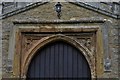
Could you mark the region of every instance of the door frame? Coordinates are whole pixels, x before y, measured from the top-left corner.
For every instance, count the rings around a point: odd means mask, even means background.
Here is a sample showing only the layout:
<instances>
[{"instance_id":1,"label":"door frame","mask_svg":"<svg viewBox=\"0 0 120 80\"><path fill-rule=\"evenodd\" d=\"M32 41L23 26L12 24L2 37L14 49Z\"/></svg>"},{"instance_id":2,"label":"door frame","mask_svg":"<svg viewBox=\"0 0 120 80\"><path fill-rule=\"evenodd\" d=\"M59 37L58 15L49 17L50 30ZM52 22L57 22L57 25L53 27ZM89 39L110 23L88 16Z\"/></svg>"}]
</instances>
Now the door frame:
<instances>
[{"instance_id":1,"label":"door frame","mask_svg":"<svg viewBox=\"0 0 120 80\"><path fill-rule=\"evenodd\" d=\"M103 45L101 29L99 25L98 24L102 22L102 23L105 21L99 21L87 22L88 23L91 25L92 23L92 26L87 25L88 27L83 26L76 28L76 27L74 28L75 25L73 25L73 29L69 28L62 27L58 28L58 24L59 25L62 26L59 24L64 24L68 25L68 24L72 25L73 24L84 23L84 21L72 21L73 22L72 24L70 23L71 21L65 22L66 21L60 22L62 21L50 22L52 21L44 22L45 21L41 22L41 21L38 23L23 21L24 22L19 21L15 21L14 24L17 27L15 35L16 38L15 43L16 41L15 47L15 51L13 65L13 75L15 75L15 77L22 78L26 78L26 75L29 64L33 56L35 55L36 51L45 45L52 41L58 40L62 40L66 41L75 47L82 52L88 62L89 66L91 70L91 76L92 78L96 78L100 76L103 72ZM84 33L82 32L89 33L94 32L94 36L95 42L94 47L95 45L94 55L93 52L89 50L86 46L84 46L72 37L67 36L62 34L64 32L77 32ZM41 37L41 39L37 41L33 41L29 43L30 42L26 42L26 38L25 34L28 33L39 33L41 32L60 32L60 34L55 34L48 36L44 37L46 36ZM22 43L24 43L29 44L34 43L28 50L23 54L24 49L26 46ZM32 38L35 36L31 36L30 39L33 40ZM97 25L93 23L98 23ZM44 26L45 27L40 27L40 26ZM53 26L57 26L57 27L53 27ZM53 25L52 26L52 27L49 26ZM25 46L23 47L22 47L23 45Z\"/></svg>"}]
</instances>

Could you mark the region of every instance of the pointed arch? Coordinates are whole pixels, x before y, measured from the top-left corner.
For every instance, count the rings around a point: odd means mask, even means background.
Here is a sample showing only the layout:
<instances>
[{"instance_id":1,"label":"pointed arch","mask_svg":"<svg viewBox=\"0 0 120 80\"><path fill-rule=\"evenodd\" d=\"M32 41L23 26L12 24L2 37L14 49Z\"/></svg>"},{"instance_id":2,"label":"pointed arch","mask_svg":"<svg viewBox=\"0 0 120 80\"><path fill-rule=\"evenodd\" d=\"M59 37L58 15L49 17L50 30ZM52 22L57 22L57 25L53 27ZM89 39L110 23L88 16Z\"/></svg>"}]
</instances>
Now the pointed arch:
<instances>
[{"instance_id":1,"label":"pointed arch","mask_svg":"<svg viewBox=\"0 0 120 80\"><path fill-rule=\"evenodd\" d=\"M86 59L89 65L91 72L91 77L94 78L95 76L95 66L93 57L92 52L91 52L84 46L79 43L79 42L72 38L61 34L56 34L58 35L54 35L46 37L45 37L40 40L35 44L34 45L30 50L26 53L27 55L23 61L24 61L22 65L22 71L21 69L22 73L22 76L26 76L29 64L30 64L31 60L37 51L41 48L45 46L45 45L50 43L51 42L58 41L56 40L61 40L66 42L72 45L78 49L78 50L82 52L82 53Z\"/></svg>"}]
</instances>

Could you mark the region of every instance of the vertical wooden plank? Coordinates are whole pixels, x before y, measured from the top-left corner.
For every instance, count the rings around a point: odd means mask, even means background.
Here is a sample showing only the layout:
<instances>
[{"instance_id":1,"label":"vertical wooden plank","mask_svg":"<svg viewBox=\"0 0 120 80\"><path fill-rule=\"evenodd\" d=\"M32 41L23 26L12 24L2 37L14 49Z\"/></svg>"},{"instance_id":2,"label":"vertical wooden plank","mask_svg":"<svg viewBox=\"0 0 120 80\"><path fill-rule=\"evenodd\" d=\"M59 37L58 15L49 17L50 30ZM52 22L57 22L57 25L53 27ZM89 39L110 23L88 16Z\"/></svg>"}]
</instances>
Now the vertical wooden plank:
<instances>
[{"instance_id":1,"label":"vertical wooden plank","mask_svg":"<svg viewBox=\"0 0 120 80\"><path fill-rule=\"evenodd\" d=\"M39 55L39 65L38 63L39 69L39 77L40 79L41 71L41 56L42 52L40 51L36 53L40 54Z\"/></svg>"},{"instance_id":2,"label":"vertical wooden plank","mask_svg":"<svg viewBox=\"0 0 120 80\"><path fill-rule=\"evenodd\" d=\"M67 57L68 57L67 53L68 55L67 50L67 45L64 45L64 53L63 51L64 55L64 58L63 56L64 60L64 64L63 62L64 67L64 71L63 69L64 73L63 77L65 78L69 77L67 76L68 74L68 62L67 64L68 60Z\"/></svg>"},{"instance_id":3,"label":"vertical wooden plank","mask_svg":"<svg viewBox=\"0 0 120 80\"><path fill-rule=\"evenodd\" d=\"M58 76L58 72L59 74L58 70L59 71L58 69L59 65L59 60L58 62L59 58L59 57L58 53L59 55L58 50L59 47L58 47L60 43L56 44L55 45L54 50L55 48L54 52L55 50L55 60L54 58L55 62L55 65L54 63L55 67L55 76L57 79Z\"/></svg>"},{"instance_id":4,"label":"vertical wooden plank","mask_svg":"<svg viewBox=\"0 0 120 80\"><path fill-rule=\"evenodd\" d=\"M54 73L55 75L54 70L54 45L51 45L50 50L50 67L49 76L50 78L54 78Z\"/></svg>"},{"instance_id":5,"label":"vertical wooden plank","mask_svg":"<svg viewBox=\"0 0 120 80\"><path fill-rule=\"evenodd\" d=\"M45 70L45 50L41 50L40 55L40 67L39 65L40 69L40 78L44 78Z\"/></svg>"},{"instance_id":6,"label":"vertical wooden plank","mask_svg":"<svg viewBox=\"0 0 120 80\"><path fill-rule=\"evenodd\" d=\"M83 64L84 64L83 61L81 54L81 53L78 52L78 50L76 50L78 55L77 57L78 61L78 76L80 79L83 75L84 74L83 69L84 69Z\"/></svg>"},{"instance_id":7,"label":"vertical wooden plank","mask_svg":"<svg viewBox=\"0 0 120 80\"><path fill-rule=\"evenodd\" d=\"M89 66L85 63L87 63L83 55L82 60L82 68L84 68L83 71L83 77L87 78L88 77L87 73L88 74L87 70L88 70L87 66Z\"/></svg>"},{"instance_id":8,"label":"vertical wooden plank","mask_svg":"<svg viewBox=\"0 0 120 80\"><path fill-rule=\"evenodd\" d=\"M39 68L40 61L40 57L39 59L40 55L39 54L41 53L37 53L35 56L36 59L34 60L35 62L34 61L35 65L35 77L38 78L39 78L39 74L40 66Z\"/></svg>"},{"instance_id":9,"label":"vertical wooden plank","mask_svg":"<svg viewBox=\"0 0 120 80\"><path fill-rule=\"evenodd\" d=\"M63 54L64 56L63 51L63 46L65 46L61 43L60 45L59 43L59 52L58 50L59 54L59 77L62 78L63 78L63 66L64 68L63 64L63 60L64 62L63 58Z\"/></svg>"},{"instance_id":10,"label":"vertical wooden plank","mask_svg":"<svg viewBox=\"0 0 120 80\"><path fill-rule=\"evenodd\" d=\"M45 57L46 60L45 61L45 76L43 77L49 78L49 70L50 66L49 61L50 55L49 51L50 53L50 47L52 46L48 47L45 49L46 54L45 52L46 56Z\"/></svg>"},{"instance_id":11,"label":"vertical wooden plank","mask_svg":"<svg viewBox=\"0 0 120 80\"><path fill-rule=\"evenodd\" d=\"M69 45L68 46L67 52L68 54L67 53L68 59L68 63L67 61L68 65L68 78L71 78L72 76L72 64L73 66L72 61L72 53L73 55L72 50L74 48ZM66 43L66 45L67 45L67 44Z\"/></svg>"},{"instance_id":12,"label":"vertical wooden plank","mask_svg":"<svg viewBox=\"0 0 120 80\"><path fill-rule=\"evenodd\" d=\"M77 52L74 48L72 52L73 52L73 71L72 71L73 73L72 77L75 78L77 78L77 73L78 75L77 71L78 72L77 70L78 66L77 62L78 64L77 59Z\"/></svg>"}]
</instances>

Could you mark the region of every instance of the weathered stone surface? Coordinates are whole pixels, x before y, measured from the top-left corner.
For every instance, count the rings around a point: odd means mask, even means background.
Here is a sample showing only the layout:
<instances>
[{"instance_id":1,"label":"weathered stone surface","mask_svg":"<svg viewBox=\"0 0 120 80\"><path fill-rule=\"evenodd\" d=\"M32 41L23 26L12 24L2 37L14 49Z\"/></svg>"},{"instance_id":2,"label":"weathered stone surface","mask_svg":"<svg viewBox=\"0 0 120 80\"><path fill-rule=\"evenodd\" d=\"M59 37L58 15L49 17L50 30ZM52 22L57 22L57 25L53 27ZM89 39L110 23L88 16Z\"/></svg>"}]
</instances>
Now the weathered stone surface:
<instances>
[{"instance_id":1,"label":"weathered stone surface","mask_svg":"<svg viewBox=\"0 0 120 80\"><path fill-rule=\"evenodd\" d=\"M2 23L0 19L0 80L2 77Z\"/></svg>"},{"instance_id":2,"label":"weathered stone surface","mask_svg":"<svg viewBox=\"0 0 120 80\"><path fill-rule=\"evenodd\" d=\"M118 39L119 41L118 36L110 36L109 39L109 43L112 43L117 45L118 43Z\"/></svg>"},{"instance_id":3,"label":"weathered stone surface","mask_svg":"<svg viewBox=\"0 0 120 80\"><path fill-rule=\"evenodd\" d=\"M118 32L119 34L118 29L119 28L115 29L117 28L112 28L110 33L111 35L109 36L118 36Z\"/></svg>"},{"instance_id":4,"label":"weathered stone surface","mask_svg":"<svg viewBox=\"0 0 120 80\"><path fill-rule=\"evenodd\" d=\"M109 46L110 58L112 62L111 70L113 70L110 72L105 72L99 76L106 78L114 78L118 77L118 61L119 63L118 57L119 53L117 49L118 49L118 41L120 44L120 40L118 36L119 35L120 37L120 24L119 26L120 21L104 15L100 14L96 12L91 11L79 6L74 5L70 3L62 3L63 7L62 8L62 13L61 20L78 20L82 18L88 19L88 18L92 19L96 18L100 19L104 19L110 23L107 24L109 24L107 28L109 28L109 32L105 32L108 33L109 33L109 45L105 45L108 46ZM2 48L3 66L2 64L3 70L3 77L8 77L13 76L10 69L11 67L7 64L9 63L8 54L12 54L10 53L8 53L8 48L12 46L9 45L10 37L11 35L12 37L13 25L12 21L17 20L27 20L28 22L32 20L58 20L56 14L54 7L55 3L48 3L43 5L42 5L31 9L26 11L12 16L7 18L3 19L2 23L2 34L3 32L2 39ZM92 24L86 23L82 23L79 25L86 25L90 26ZM13 61L11 61L10 65L12 65ZM60 24L61 26L65 26L66 25ZM27 25L33 26L34 25L29 24ZM52 24L48 25L54 27L54 25L50 25ZM40 26L36 24L38 28ZM18 26L20 25L16 26L14 27L20 27ZM104 24L100 24L98 25L102 25ZM102 29L101 32L103 31ZM107 34L102 34L105 35ZM47 25L46 27L48 27ZM24 25L23 26L24 28ZM104 49L104 46L103 47ZM120 71L119 72L120 74Z\"/></svg>"}]
</instances>

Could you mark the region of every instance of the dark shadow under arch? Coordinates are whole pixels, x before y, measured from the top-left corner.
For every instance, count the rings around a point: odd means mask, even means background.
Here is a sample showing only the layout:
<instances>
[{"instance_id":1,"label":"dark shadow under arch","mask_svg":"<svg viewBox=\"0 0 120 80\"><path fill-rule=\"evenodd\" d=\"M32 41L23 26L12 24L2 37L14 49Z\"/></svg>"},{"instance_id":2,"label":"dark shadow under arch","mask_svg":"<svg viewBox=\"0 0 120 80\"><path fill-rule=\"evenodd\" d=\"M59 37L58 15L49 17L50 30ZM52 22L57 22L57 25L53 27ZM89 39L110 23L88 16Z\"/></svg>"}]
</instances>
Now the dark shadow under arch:
<instances>
[{"instance_id":1,"label":"dark shadow under arch","mask_svg":"<svg viewBox=\"0 0 120 80\"><path fill-rule=\"evenodd\" d=\"M47 44L38 50L32 59L29 65L27 73L27 79L32 78L84 78L88 79L89 77L89 80L91 79L91 73L89 65L86 59L82 53L82 52L77 49L77 48L70 44L64 41L60 40L56 41L54 41Z\"/></svg>"}]
</instances>

